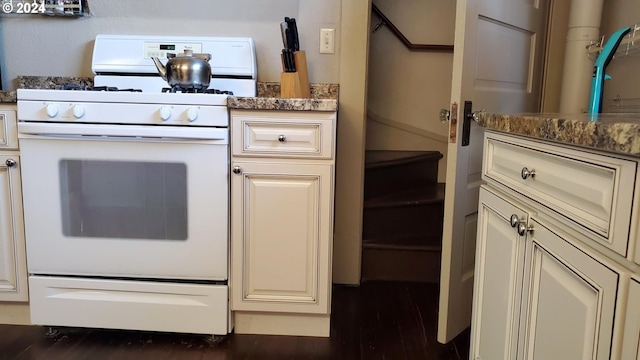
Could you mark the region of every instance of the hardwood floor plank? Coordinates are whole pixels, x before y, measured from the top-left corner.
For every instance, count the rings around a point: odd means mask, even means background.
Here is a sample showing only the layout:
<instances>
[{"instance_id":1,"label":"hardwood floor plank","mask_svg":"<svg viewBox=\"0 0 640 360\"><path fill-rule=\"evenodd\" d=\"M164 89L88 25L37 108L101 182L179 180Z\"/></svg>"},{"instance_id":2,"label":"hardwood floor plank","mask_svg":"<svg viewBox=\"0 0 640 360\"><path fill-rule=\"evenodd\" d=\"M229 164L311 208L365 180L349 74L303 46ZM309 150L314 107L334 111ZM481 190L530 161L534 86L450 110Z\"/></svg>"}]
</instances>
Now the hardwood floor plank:
<instances>
[{"instance_id":1,"label":"hardwood floor plank","mask_svg":"<svg viewBox=\"0 0 640 360\"><path fill-rule=\"evenodd\" d=\"M246 335L231 334L223 337L200 335L118 330L71 328L57 328L60 333L51 337L44 336L46 327L30 326L0 325L0 359L39 360L164 360L381 360L464 360L468 359L469 330L445 346L436 342L438 289L437 284L382 282L365 282L360 287L334 286L332 308L331 336L326 338L286 336Z\"/></svg>"}]
</instances>

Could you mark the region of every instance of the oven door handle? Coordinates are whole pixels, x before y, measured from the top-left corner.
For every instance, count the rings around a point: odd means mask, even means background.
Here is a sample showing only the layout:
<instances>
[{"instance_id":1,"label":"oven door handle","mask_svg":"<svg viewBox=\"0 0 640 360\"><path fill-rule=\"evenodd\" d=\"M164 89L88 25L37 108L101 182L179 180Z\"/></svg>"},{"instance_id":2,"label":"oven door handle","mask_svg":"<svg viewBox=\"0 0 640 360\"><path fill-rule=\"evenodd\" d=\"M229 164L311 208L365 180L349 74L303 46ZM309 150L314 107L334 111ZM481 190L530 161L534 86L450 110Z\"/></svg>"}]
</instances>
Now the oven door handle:
<instances>
[{"instance_id":1,"label":"oven door handle","mask_svg":"<svg viewBox=\"0 0 640 360\"><path fill-rule=\"evenodd\" d=\"M121 139L135 138L137 140L147 138L156 140L158 139L170 141L173 140L211 140L228 141L228 128L162 126L95 124L42 123L34 123L18 122L18 136L24 138L33 136L42 137L69 138L90 137L111 137Z\"/></svg>"}]
</instances>

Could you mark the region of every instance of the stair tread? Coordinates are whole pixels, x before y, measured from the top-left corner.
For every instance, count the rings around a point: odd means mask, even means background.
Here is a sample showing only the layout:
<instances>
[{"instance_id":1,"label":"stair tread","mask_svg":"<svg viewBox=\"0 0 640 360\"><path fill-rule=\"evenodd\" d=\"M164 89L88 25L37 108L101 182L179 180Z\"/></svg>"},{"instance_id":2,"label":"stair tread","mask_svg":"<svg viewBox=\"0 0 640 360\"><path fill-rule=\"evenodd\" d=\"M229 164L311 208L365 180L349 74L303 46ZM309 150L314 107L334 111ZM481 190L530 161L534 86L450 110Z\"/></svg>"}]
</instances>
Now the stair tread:
<instances>
[{"instance_id":1,"label":"stair tread","mask_svg":"<svg viewBox=\"0 0 640 360\"><path fill-rule=\"evenodd\" d=\"M403 189L365 200L364 205L364 209L388 207L413 206L437 203L441 203L444 201L445 191L445 183L429 183L420 187L409 189Z\"/></svg>"},{"instance_id":2,"label":"stair tread","mask_svg":"<svg viewBox=\"0 0 640 360\"><path fill-rule=\"evenodd\" d=\"M441 234L437 235L425 236L388 237L378 238L363 239L362 244L363 249L379 249L402 250L434 251L441 251Z\"/></svg>"},{"instance_id":3,"label":"stair tread","mask_svg":"<svg viewBox=\"0 0 640 360\"><path fill-rule=\"evenodd\" d=\"M421 151L399 150L367 150L365 153L365 169L373 169L383 167L403 164L413 162L419 160L429 159L438 160L444 156L438 151Z\"/></svg>"}]
</instances>

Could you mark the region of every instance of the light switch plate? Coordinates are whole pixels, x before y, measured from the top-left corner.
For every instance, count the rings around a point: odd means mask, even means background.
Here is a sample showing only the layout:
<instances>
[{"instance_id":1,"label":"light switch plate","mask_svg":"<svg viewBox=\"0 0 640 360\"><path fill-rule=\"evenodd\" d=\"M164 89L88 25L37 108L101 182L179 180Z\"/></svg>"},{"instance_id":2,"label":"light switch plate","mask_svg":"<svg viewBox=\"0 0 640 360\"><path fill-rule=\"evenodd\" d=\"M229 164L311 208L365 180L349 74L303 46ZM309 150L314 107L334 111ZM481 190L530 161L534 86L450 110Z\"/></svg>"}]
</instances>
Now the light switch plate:
<instances>
[{"instance_id":1,"label":"light switch plate","mask_svg":"<svg viewBox=\"0 0 640 360\"><path fill-rule=\"evenodd\" d=\"M320 54L335 54L335 29L330 29L324 28L320 30Z\"/></svg>"}]
</instances>

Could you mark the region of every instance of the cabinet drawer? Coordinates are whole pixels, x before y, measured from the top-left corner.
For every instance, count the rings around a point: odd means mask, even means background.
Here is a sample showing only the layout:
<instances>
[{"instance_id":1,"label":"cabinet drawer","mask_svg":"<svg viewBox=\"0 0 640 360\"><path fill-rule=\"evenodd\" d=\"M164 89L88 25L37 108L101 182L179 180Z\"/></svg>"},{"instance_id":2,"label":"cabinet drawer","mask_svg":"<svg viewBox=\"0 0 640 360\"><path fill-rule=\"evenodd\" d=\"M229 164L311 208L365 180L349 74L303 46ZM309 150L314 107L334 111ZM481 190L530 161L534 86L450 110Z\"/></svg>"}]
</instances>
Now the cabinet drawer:
<instances>
[{"instance_id":1,"label":"cabinet drawer","mask_svg":"<svg viewBox=\"0 0 640 360\"><path fill-rule=\"evenodd\" d=\"M293 112L274 112L262 111L258 112L246 111L231 111L232 152L234 156L248 155L252 156L321 158L328 159L333 157L333 142L335 127L335 113Z\"/></svg>"},{"instance_id":2,"label":"cabinet drawer","mask_svg":"<svg viewBox=\"0 0 640 360\"><path fill-rule=\"evenodd\" d=\"M487 132L484 145L483 180L499 183L520 193L555 211L555 217L571 226L577 225L596 235L590 237L623 256L627 256L630 221L628 214L631 213L636 172L636 162L607 156L574 150L563 147ZM532 174L527 176L527 171Z\"/></svg>"},{"instance_id":3,"label":"cabinet drawer","mask_svg":"<svg viewBox=\"0 0 640 360\"><path fill-rule=\"evenodd\" d=\"M17 127L16 120L16 114L15 110L11 110L0 108L0 149L18 149Z\"/></svg>"}]
</instances>

